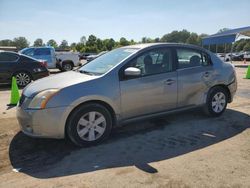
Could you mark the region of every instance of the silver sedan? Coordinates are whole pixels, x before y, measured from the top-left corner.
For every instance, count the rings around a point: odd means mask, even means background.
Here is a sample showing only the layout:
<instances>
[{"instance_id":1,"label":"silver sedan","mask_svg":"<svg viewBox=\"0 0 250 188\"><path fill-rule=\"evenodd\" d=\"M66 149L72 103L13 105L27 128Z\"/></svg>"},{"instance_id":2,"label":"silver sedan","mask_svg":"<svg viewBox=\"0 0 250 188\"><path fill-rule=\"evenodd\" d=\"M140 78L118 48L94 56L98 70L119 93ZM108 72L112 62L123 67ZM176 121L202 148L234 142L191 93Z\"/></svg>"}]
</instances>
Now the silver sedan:
<instances>
[{"instance_id":1,"label":"silver sedan","mask_svg":"<svg viewBox=\"0 0 250 188\"><path fill-rule=\"evenodd\" d=\"M216 55L202 48L190 45L165 43L159 43L155 44L143 44L124 47L113 50L97 58L74 71L67 72L41 79L30 84L23 91L17 110L17 118L23 132L28 135L34 137L63 138L67 135L71 141L80 146L86 146L96 144L108 137L113 127L133 121L165 115L165 114L193 108L201 107L210 116L219 116L225 111L227 104L232 101L237 88L236 76L234 68L230 63L222 62Z\"/></svg>"}]
</instances>

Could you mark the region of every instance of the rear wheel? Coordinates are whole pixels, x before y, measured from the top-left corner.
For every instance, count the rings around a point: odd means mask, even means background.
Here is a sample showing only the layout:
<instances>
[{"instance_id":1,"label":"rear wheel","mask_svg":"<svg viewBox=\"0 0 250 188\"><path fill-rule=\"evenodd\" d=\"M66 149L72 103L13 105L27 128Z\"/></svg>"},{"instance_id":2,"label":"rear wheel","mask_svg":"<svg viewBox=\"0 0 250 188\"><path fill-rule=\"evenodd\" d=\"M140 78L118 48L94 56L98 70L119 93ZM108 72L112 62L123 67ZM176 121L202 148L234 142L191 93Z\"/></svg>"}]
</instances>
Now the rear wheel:
<instances>
[{"instance_id":1,"label":"rear wheel","mask_svg":"<svg viewBox=\"0 0 250 188\"><path fill-rule=\"evenodd\" d=\"M29 74L26 72L19 72L15 74L16 80L18 86L24 87L30 83L32 79L31 78L30 74Z\"/></svg>"},{"instance_id":2,"label":"rear wheel","mask_svg":"<svg viewBox=\"0 0 250 188\"><path fill-rule=\"evenodd\" d=\"M101 142L106 138L108 137L111 131L112 127L112 118L110 113L104 106L94 103L90 103L92 104L88 104L81 106L75 110L73 112L70 116L67 122L67 133L69 137L72 142L79 146L88 146L97 144Z\"/></svg>"},{"instance_id":3,"label":"rear wheel","mask_svg":"<svg viewBox=\"0 0 250 188\"><path fill-rule=\"evenodd\" d=\"M227 106L228 100L228 94L226 90L222 87L213 87L209 92L207 98L206 106L204 107L205 109L206 114L211 115L209 116L214 116L216 117L221 115L225 110Z\"/></svg>"}]
</instances>

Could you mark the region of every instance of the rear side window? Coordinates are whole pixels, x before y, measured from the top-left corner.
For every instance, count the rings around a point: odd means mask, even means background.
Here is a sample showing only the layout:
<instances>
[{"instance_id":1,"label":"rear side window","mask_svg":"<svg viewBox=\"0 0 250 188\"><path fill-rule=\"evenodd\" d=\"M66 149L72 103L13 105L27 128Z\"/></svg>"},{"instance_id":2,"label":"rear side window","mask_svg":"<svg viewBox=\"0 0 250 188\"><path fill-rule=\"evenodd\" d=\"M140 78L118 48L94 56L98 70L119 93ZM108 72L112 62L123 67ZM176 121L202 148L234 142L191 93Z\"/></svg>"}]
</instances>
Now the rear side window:
<instances>
[{"instance_id":1,"label":"rear side window","mask_svg":"<svg viewBox=\"0 0 250 188\"><path fill-rule=\"evenodd\" d=\"M37 48L39 49L35 49L34 54L35 55L50 55L50 49L48 48Z\"/></svg>"},{"instance_id":2,"label":"rear side window","mask_svg":"<svg viewBox=\"0 0 250 188\"><path fill-rule=\"evenodd\" d=\"M0 61L9 62L16 62L18 60L18 56L14 54L8 53L0 53Z\"/></svg>"},{"instance_id":3,"label":"rear side window","mask_svg":"<svg viewBox=\"0 0 250 188\"><path fill-rule=\"evenodd\" d=\"M210 64L210 60L209 56L205 53L198 51L190 49L184 49L186 48L181 49L181 48L176 50L177 54L178 64L178 68L180 69L193 67L200 66L206 66Z\"/></svg>"}]
</instances>

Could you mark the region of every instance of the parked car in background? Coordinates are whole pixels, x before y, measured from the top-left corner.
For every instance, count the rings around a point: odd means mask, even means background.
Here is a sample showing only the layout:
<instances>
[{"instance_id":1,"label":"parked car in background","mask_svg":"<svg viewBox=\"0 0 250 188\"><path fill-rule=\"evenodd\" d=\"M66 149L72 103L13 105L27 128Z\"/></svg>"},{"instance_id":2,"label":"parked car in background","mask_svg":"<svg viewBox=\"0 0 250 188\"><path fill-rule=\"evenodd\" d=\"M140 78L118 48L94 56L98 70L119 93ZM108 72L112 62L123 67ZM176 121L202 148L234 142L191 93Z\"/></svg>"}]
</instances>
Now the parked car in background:
<instances>
[{"instance_id":1,"label":"parked car in background","mask_svg":"<svg viewBox=\"0 0 250 188\"><path fill-rule=\"evenodd\" d=\"M83 52L85 53L82 53L78 56L80 56L80 60L86 60L89 55L96 55L96 53L89 53Z\"/></svg>"},{"instance_id":2,"label":"parked car in background","mask_svg":"<svg viewBox=\"0 0 250 188\"><path fill-rule=\"evenodd\" d=\"M226 62L231 61L231 54L229 53L218 53L216 54L221 60Z\"/></svg>"},{"instance_id":3,"label":"parked car in background","mask_svg":"<svg viewBox=\"0 0 250 188\"><path fill-rule=\"evenodd\" d=\"M86 57L87 62L91 61L96 58L101 56L106 53L107 53L107 51L103 51L95 55L91 55L87 56L87 59Z\"/></svg>"},{"instance_id":4,"label":"parked car in background","mask_svg":"<svg viewBox=\"0 0 250 188\"><path fill-rule=\"evenodd\" d=\"M244 54L243 59L248 60L246 61L250 60L250 51L248 51L244 52Z\"/></svg>"},{"instance_id":5,"label":"parked car in background","mask_svg":"<svg viewBox=\"0 0 250 188\"><path fill-rule=\"evenodd\" d=\"M68 71L73 69L73 67L81 65L80 64L80 58L79 53L75 52L55 52L56 57L57 61L56 63L56 67L62 71Z\"/></svg>"},{"instance_id":6,"label":"parked car in background","mask_svg":"<svg viewBox=\"0 0 250 188\"><path fill-rule=\"evenodd\" d=\"M244 54L242 53L232 53L231 59L233 60L231 61L243 61L244 59Z\"/></svg>"},{"instance_id":7,"label":"parked car in background","mask_svg":"<svg viewBox=\"0 0 250 188\"><path fill-rule=\"evenodd\" d=\"M56 61L55 51L53 47L33 47L29 48L25 48L18 52L21 54L22 54L35 58L35 59L44 60L48 63L48 68L56 68Z\"/></svg>"},{"instance_id":8,"label":"parked car in background","mask_svg":"<svg viewBox=\"0 0 250 188\"><path fill-rule=\"evenodd\" d=\"M23 87L27 85L33 80L37 80L37 79L45 77L49 75L49 72L47 68L47 62L37 60L28 56L19 54L14 52L13 52L4 51L0 52L0 83L11 83L11 78L15 75L16 79L18 85Z\"/></svg>"},{"instance_id":9,"label":"parked car in background","mask_svg":"<svg viewBox=\"0 0 250 188\"><path fill-rule=\"evenodd\" d=\"M80 62L79 59L79 55L72 52L58 52L56 53L54 48L52 47L33 47L29 48L25 48L22 50L18 52L37 59L46 60L48 64L48 68L59 68L60 70L67 71L72 70L74 66L78 66Z\"/></svg>"},{"instance_id":10,"label":"parked car in background","mask_svg":"<svg viewBox=\"0 0 250 188\"><path fill-rule=\"evenodd\" d=\"M133 121L160 116L170 113L200 107L210 116L220 116L225 110L228 103L232 102L237 86L235 71L231 63L222 62L216 55L202 48L195 46L183 44L159 43L155 44L151 43L123 47L111 51L99 57L84 65L79 69L49 77L33 83L24 89L17 112L17 118L23 132L29 136L38 137L61 138L68 137L74 143L80 146L92 145L100 142L108 137L113 127Z\"/></svg>"}]
</instances>

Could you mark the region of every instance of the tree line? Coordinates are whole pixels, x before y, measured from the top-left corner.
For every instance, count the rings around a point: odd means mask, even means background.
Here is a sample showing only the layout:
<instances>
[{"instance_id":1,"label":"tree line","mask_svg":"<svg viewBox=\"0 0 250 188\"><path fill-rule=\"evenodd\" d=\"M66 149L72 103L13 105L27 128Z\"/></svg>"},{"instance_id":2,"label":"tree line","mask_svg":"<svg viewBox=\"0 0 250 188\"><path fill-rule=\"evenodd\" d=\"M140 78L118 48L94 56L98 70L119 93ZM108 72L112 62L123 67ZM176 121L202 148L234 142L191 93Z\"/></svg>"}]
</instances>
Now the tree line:
<instances>
[{"instance_id":1,"label":"tree line","mask_svg":"<svg viewBox=\"0 0 250 188\"><path fill-rule=\"evenodd\" d=\"M30 43L25 37L17 37L12 40L8 39L0 40L0 46L16 46L18 50L22 49L26 47L32 46L36 47L45 46L51 46L55 48L58 48L66 50L71 50L80 52L97 53L101 51L109 51L115 48L123 46L131 45L139 43L165 42L185 43L190 44L201 46L203 37L207 36L207 34L203 34L199 35L196 33L188 31L184 29L180 31L173 31L170 33L164 35L160 38L153 38L143 37L138 43L133 40L129 40L123 37L120 38L120 40L116 41L112 38L106 39L100 39L94 35L90 35L87 39L84 35L80 39L78 43L74 42L70 44L66 40L62 40L59 45L54 39L51 39L45 43L42 38L37 38L32 45ZM246 51L250 51L250 39L242 39L237 41L233 44L233 51L235 52ZM216 52L230 52L232 47L230 43L226 45L212 45L209 47L205 46L206 49L210 48L211 51ZM218 31L221 32L227 29L225 28Z\"/></svg>"}]
</instances>

